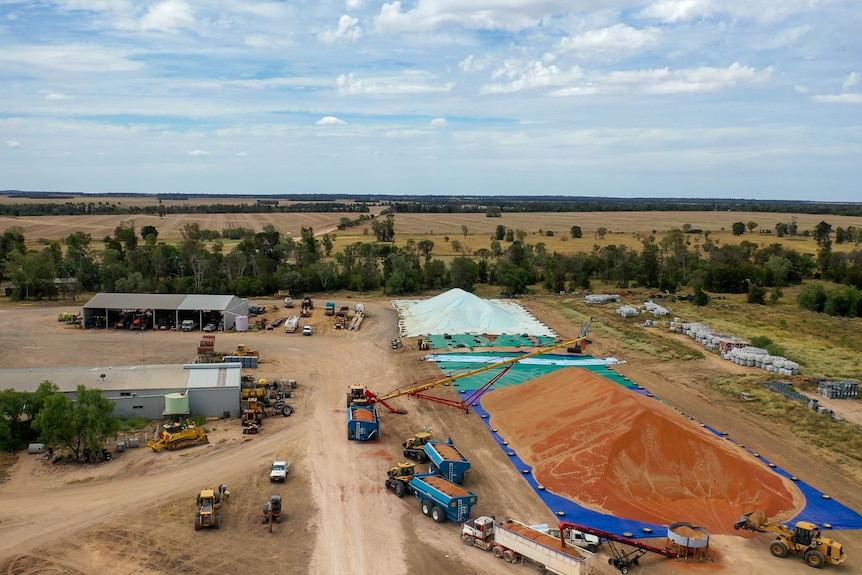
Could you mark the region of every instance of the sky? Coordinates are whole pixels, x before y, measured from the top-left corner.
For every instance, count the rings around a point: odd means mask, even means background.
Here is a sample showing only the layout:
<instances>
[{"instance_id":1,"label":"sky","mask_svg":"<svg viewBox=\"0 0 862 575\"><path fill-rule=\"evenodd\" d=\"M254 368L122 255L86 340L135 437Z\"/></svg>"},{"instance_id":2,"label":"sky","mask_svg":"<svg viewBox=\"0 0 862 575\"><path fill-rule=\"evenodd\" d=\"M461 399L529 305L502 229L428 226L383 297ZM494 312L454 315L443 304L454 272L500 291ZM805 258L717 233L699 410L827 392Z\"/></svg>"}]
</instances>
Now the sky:
<instances>
[{"instance_id":1,"label":"sky","mask_svg":"<svg viewBox=\"0 0 862 575\"><path fill-rule=\"evenodd\" d=\"M781 199L862 202L862 3L858 0L299 0L0 0L0 189L108 193L543 195L625 197Z\"/></svg>"}]
</instances>

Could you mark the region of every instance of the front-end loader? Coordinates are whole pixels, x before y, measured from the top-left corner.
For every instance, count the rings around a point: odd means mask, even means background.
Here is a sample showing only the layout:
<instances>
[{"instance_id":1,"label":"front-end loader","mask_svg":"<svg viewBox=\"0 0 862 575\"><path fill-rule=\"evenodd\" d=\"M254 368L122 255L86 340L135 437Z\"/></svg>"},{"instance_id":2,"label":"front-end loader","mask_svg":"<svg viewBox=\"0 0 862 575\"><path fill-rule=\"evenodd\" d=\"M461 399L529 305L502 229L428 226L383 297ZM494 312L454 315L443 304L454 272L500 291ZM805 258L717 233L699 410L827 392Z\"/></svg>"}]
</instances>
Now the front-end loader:
<instances>
[{"instance_id":1,"label":"front-end loader","mask_svg":"<svg viewBox=\"0 0 862 575\"><path fill-rule=\"evenodd\" d=\"M202 528L209 528L220 529L220 497L217 491L213 489L202 489L197 498L197 503L198 509L195 515L195 520L194 527L196 531Z\"/></svg>"},{"instance_id":2,"label":"front-end loader","mask_svg":"<svg viewBox=\"0 0 862 575\"><path fill-rule=\"evenodd\" d=\"M770 545L770 551L774 556L782 558L790 554L798 555L804 559L809 566L819 568L828 563L835 565L843 563L846 559L842 544L828 538L822 537L820 531L815 524L805 521L798 521L793 529L783 524L768 520L762 511L756 511L745 514L734 523L734 529L740 529L775 534L776 538Z\"/></svg>"}]
</instances>

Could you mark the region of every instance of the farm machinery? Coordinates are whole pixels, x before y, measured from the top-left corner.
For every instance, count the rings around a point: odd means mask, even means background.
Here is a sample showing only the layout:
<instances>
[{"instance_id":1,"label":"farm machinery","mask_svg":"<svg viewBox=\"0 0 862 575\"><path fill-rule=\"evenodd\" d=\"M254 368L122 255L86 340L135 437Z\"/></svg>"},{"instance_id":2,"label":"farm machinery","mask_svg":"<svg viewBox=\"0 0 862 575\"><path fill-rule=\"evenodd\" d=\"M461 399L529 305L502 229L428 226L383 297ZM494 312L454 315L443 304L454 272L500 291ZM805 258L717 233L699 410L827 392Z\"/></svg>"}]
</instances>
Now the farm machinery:
<instances>
[{"instance_id":1,"label":"farm machinery","mask_svg":"<svg viewBox=\"0 0 862 575\"><path fill-rule=\"evenodd\" d=\"M282 500L280 495L272 495L269 501L265 502L262 507L262 524L269 524L269 531L271 534L273 523L281 523L282 519Z\"/></svg>"},{"instance_id":2,"label":"farm machinery","mask_svg":"<svg viewBox=\"0 0 862 575\"><path fill-rule=\"evenodd\" d=\"M209 528L220 529L220 497L217 491L213 489L202 489L197 496L197 510L195 516L195 520L194 527L196 531L202 528Z\"/></svg>"},{"instance_id":3,"label":"farm machinery","mask_svg":"<svg viewBox=\"0 0 862 575\"><path fill-rule=\"evenodd\" d=\"M591 319L582 330L580 336L574 339L558 343L496 362L484 364L480 367L459 371L445 377L411 383L384 394L376 394L359 383L349 386L347 397L347 407L356 406L364 406L380 403L393 413L406 414L406 410L395 408L387 402L397 397L406 396L428 400L468 411L470 406L477 401L518 362L528 358L536 357L560 348L577 347L583 350L583 343L587 341L587 333L592 321ZM428 390L494 369L502 369L494 377L463 399L456 400L425 394Z\"/></svg>"},{"instance_id":4,"label":"farm machinery","mask_svg":"<svg viewBox=\"0 0 862 575\"><path fill-rule=\"evenodd\" d=\"M798 521L793 529L783 524L768 520L762 511L755 511L745 514L734 523L734 529L742 529L753 532L774 533L776 538L770 545L770 551L773 556L782 558L792 554L802 557L809 566L820 569L826 562L837 566L846 560L842 544L831 539L822 537L820 531L815 524L805 521Z\"/></svg>"},{"instance_id":5,"label":"farm machinery","mask_svg":"<svg viewBox=\"0 0 862 575\"><path fill-rule=\"evenodd\" d=\"M161 430L154 439L148 440L147 444L156 452L166 449L171 451L200 444L205 444L209 442L205 432L191 421L188 420L183 423L177 422L163 425Z\"/></svg>"}]
</instances>

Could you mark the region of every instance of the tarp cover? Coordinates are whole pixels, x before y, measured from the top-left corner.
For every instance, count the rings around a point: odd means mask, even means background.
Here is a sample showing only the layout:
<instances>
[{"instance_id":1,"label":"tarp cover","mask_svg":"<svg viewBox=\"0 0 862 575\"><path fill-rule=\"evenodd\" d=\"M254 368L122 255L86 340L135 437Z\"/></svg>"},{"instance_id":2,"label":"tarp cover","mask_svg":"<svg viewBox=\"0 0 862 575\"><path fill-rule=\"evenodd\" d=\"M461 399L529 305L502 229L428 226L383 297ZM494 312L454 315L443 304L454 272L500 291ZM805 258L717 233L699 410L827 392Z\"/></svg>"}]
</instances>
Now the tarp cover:
<instances>
[{"instance_id":1,"label":"tarp cover","mask_svg":"<svg viewBox=\"0 0 862 575\"><path fill-rule=\"evenodd\" d=\"M426 300L392 300L401 318L401 335L407 337L441 334L470 334L515 335L528 334L532 336L556 337L555 333L518 304L510 301L483 299L457 288Z\"/></svg>"}]
</instances>

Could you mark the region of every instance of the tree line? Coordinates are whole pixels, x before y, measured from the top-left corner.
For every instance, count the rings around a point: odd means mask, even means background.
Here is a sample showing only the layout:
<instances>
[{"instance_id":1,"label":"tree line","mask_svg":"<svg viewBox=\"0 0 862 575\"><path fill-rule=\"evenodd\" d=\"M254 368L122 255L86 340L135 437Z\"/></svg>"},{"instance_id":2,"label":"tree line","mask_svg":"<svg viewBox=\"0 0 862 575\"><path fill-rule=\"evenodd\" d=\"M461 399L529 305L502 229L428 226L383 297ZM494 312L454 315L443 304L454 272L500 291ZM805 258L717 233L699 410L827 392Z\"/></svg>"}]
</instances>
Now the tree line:
<instances>
[{"instance_id":1,"label":"tree line","mask_svg":"<svg viewBox=\"0 0 862 575\"><path fill-rule=\"evenodd\" d=\"M132 220L119 224L111 235L98 240L78 231L63 239L49 241L39 250L27 249L21 228L8 228L0 238L0 279L12 283L13 297L24 300L47 298L59 292L73 297L83 291L155 293L232 293L245 298L285 291L295 294L341 290L364 292L382 289L386 295L396 296L456 287L472 292L476 284L499 286L501 293L522 294L537 285L549 291L588 291L596 280L623 289L639 287L670 292L686 289L701 293L747 293L752 304L779 300L785 287L813 279L837 284L804 305L810 309L854 317L862 314L855 295L862 287L862 251L836 252L831 248L839 235L824 221L808 232L818 244L817 254L803 254L776 242L762 248L747 239L737 244L721 244L708 233L684 226L658 238L654 234L639 236L640 248L611 244L574 254L550 251L544 241L529 243L526 232L499 225L488 239L488 246L474 249L457 239L444 238L457 255L446 260L434 257L435 242L431 239L407 240L403 246L395 246L395 213L372 219L369 240L349 244L334 252L334 235L316 236L312 228L303 227L299 238L283 234L270 224L257 233L249 229L207 230L195 223L185 224L180 242L170 244L159 240L157 226L147 225L137 230ZM573 238L582 237L582 229L574 224L569 232ZM842 231L841 237L859 238L856 230ZM232 250L225 248L224 238L237 241ZM743 225L750 234L757 227ZM844 303L826 305L830 299ZM461 226L465 239L469 230ZM605 236L599 228L595 237Z\"/></svg>"}]
</instances>

